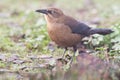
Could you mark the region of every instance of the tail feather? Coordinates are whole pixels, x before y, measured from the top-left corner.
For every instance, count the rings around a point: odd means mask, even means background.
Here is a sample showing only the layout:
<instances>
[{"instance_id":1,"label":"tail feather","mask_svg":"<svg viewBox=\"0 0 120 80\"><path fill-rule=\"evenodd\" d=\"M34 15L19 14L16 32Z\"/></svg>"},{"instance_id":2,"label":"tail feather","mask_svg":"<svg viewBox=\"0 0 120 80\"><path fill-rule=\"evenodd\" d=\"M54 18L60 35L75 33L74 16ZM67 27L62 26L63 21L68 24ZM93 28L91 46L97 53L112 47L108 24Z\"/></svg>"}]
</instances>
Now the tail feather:
<instances>
[{"instance_id":1,"label":"tail feather","mask_svg":"<svg viewBox=\"0 0 120 80\"><path fill-rule=\"evenodd\" d=\"M106 35L111 33L114 32L113 30L104 28L97 28L95 29L90 29L89 33L90 35L95 34L97 34Z\"/></svg>"}]
</instances>

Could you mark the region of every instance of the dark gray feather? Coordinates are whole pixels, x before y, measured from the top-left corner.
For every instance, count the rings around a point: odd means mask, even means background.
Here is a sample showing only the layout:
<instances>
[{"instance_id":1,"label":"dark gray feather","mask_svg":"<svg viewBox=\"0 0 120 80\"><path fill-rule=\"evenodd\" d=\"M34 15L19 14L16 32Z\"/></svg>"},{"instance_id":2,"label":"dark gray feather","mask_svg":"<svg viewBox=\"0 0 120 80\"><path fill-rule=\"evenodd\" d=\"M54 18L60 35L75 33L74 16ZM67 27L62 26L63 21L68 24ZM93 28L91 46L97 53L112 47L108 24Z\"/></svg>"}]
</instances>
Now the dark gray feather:
<instances>
[{"instance_id":1,"label":"dark gray feather","mask_svg":"<svg viewBox=\"0 0 120 80\"><path fill-rule=\"evenodd\" d=\"M89 34L88 33L91 28L87 25L83 23L75 21L73 22L67 22L66 25L68 25L71 29L73 33L79 34L85 36L89 36Z\"/></svg>"}]
</instances>

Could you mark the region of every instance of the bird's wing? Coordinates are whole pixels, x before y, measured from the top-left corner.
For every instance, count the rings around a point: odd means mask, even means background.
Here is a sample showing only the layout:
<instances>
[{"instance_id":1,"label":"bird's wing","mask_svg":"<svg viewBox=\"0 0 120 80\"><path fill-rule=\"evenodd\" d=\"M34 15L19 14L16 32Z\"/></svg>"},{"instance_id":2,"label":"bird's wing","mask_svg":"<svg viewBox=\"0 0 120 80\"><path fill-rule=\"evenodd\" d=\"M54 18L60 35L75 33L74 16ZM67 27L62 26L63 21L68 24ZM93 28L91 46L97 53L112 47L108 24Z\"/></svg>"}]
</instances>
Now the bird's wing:
<instances>
[{"instance_id":1,"label":"bird's wing","mask_svg":"<svg viewBox=\"0 0 120 80\"><path fill-rule=\"evenodd\" d=\"M79 22L75 21L77 22L70 22L72 23L68 22L65 24L68 25L71 29L73 33L79 34L85 36L89 36L89 31L91 28L87 25L83 23Z\"/></svg>"}]
</instances>

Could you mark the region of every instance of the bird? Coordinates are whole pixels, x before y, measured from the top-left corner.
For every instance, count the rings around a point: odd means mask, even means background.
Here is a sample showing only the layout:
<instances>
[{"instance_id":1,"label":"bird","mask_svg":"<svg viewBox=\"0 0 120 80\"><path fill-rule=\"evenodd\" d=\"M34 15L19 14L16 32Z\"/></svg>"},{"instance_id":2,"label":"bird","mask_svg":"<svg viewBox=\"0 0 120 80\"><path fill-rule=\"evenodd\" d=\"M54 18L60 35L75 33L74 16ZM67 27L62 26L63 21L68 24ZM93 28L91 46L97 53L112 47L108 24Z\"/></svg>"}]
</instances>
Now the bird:
<instances>
[{"instance_id":1,"label":"bird","mask_svg":"<svg viewBox=\"0 0 120 80\"><path fill-rule=\"evenodd\" d=\"M63 11L57 8L52 7L52 8L41 9L37 9L36 12L38 12L44 14L46 22L47 22L47 28L48 34L51 40L54 42L59 46L65 48L65 50L63 54L64 57L65 51L66 53L68 47L73 47L74 52L73 57L74 57L77 50L77 44L79 44L85 36L86 37L87 37L94 34L106 35L111 33L114 32L113 30L105 28L92 28L86 24L79 21L70 16L66 15ZM72 58L71 63L73 59L74 58Z\"/></svg>"}]
</instances>

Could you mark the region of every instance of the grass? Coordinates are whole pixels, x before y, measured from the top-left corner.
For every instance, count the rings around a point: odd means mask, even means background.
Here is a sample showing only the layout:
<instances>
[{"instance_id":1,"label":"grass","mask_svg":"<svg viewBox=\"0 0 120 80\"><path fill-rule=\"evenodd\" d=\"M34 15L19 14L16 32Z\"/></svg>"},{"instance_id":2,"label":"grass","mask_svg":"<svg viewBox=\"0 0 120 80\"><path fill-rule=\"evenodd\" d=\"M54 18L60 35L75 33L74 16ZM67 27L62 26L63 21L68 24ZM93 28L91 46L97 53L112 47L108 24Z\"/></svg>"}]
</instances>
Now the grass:
<instances>
[{"instance_id":1,"label":"grass","mask_svg":"<svg viewBox=\"0 0 120 80\"><path fill-rule=\"evenodd\" d=\"M64 0L43 0L45 1L39 0L34 0L36 1L30 0L19 0L21 1L13 0L2 0L0 4L0 70L5 69L3 72L9 76L9 73L12 72L20 71L21 74L26 74L26 76L32 76L36 78L35 74L31 74L34 73L44 72L40 75L42 75L42 79L45 80L44 76L48 76L46 80L49 80L48 75L50 74L51 70L47 70L42 68L40 68L40 66L44 66L48 68L50 68L54 65L49 65L50 63L54 63L54 59L49 58L51 59L42 60L41 57L43 55L46 57L51 57L49 56L53 53L54 57L59 57L63 51L62 49L56 49L55 52L51 52L52 51L47 50L49 42L50 42L46 28L46 22L43 16L35 12L36 9L43 8L50 6L54 6L59 8L61 9L67 14L81 21L88 23L90 26L95 27L106 27L111 28L115 31L114 33L107 36L93 35L93 36L90 42L87 42L91 39L87 38L86 41L87 41L86 45L90 50L94 50L95 51L92 55L96 56L104 60L106 60L106 55L105 57L106 50L108 50L108 54L111 61L110 63L117 65L117 67L120 62L120 57L119 59L120 53L120 40L119 42L120 36L119 37L120 31L120 16L119 18L120 13L119 9L120 9L119 3L120 1L118 0L115 1L113 0L106 1L102 0L94 0L93 4L80 0L76 1ZM58 73L62 70L57 70L57 71L54 77L60 77L57 75L64 75L65 71ZM16 74L13 73L12 77L9 78L9 80L14 80ZM4 73L0 72L1 73L0 78L3 79L2 77ZM76 72L75 72L74 76L77 76ZM86 74L90 74L86 72L85 76L86 78ZM44 73L48 71L47 75L45 75L47 73ZM5 70L10 70L6 73L7 71ZM29 73L26 72L31 72Z\"/></svg>"}]
</instances>

